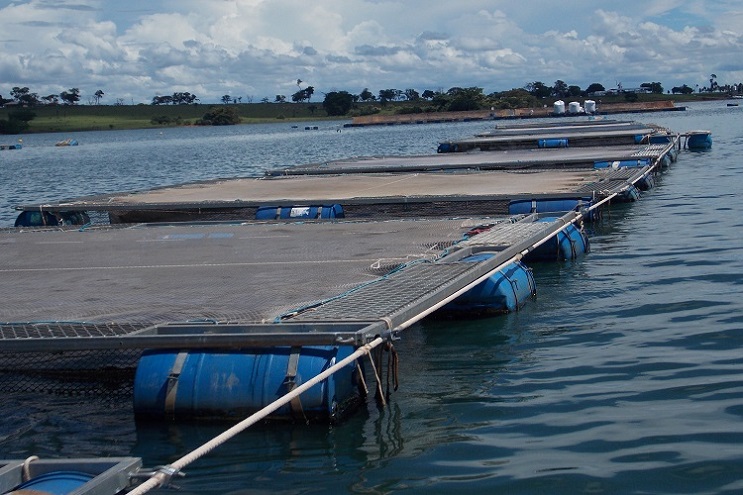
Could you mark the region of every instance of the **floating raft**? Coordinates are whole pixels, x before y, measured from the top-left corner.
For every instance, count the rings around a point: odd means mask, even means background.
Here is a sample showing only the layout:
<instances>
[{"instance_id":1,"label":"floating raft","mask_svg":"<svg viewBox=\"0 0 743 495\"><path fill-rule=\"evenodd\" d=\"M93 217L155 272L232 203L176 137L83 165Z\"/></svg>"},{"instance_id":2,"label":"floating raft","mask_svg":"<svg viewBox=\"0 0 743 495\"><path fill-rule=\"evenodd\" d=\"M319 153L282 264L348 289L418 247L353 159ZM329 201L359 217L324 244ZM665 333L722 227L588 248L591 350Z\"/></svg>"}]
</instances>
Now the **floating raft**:
<instances>
[{"instance_id":1,"label":"floating raft","mask_svg":"<svg viewBox=\"0 0 743 495\"><path fill-rule=\"evenodd\" d=\"M65 377L65 386L90 386L87 378L105 367L108 375L132 380L136 414L158 417L235 417L255 411L380 336L391 342L413 323L438 312L485 313L516 310L536 292L530 270L522 261L571 259L589 250L580 225L606 203L637 199L640 189L651 187L653 175L674 158L679 136L670 136L665 144L517 150L350 159L275 170L258 177L224 180L21 206L22 227L0 231L0 390L43 389L53 377ZM352 365L308 391L301 404L286 404L275 416L335 420L359 401L361 368ZM110 222L88 223L87 217L106 213Z\"/></svg>"},{"instance_id":2,"label":"floating raft","mask_svg":"<svg viewBox=\"0 0 743 495\"><path fill-rule=\"evenodd\" d=\"M138 192L105 195L73 199L57 203L29 204L18 207L28 218L16 225L42 225L75 224L70 218L86 218L94 212L106 213L111 223L270 219L292 220L338 218L341 214L347 219L428 217L479 215L506 215L515 211L510 207L515 203L549 200L599 201L611 196L621 198L629 189L652 173L658 163L675 159L676 145L671 142L665 144L549 149L521 149L504 152L461 153L392 157L373 157L334 161L271 171L264 176L195 183Z\"/></svg>"},{"instance_id":3,"label":"floating raft","mask_svg":"<svg viewBox=\"0 0 743 495\"><path fill-rule=\"evenodd\" d=\"M473 138L439 143L438 151L442 153L478 150L485 151L542 148L560 148L598 146L649 144L654 143L668 143L668 133L663 129L634 122L608 121L590 121L574 125L563 124L547 125L527 125L500 127L488 133L481 134Z\"/></svg>"}]
</instances>

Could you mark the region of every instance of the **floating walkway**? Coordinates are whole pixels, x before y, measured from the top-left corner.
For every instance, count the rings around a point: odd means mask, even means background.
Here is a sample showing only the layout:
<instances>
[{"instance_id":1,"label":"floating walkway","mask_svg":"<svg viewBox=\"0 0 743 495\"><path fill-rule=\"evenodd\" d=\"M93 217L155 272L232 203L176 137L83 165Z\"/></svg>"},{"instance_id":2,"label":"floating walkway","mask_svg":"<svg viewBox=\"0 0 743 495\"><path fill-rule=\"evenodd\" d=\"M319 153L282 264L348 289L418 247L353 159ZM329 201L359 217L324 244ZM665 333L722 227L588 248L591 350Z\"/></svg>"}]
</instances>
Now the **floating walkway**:
<instances>
[{"instance_id":1,"label":"floating walkway","mask_svg":"<svg viewBox=\"0 0 743 495\"><path fill-rule=\"evenodd\" d=\"M595 146L447 153L424 156L358 158L273 170L263 176L189 184L146 191L79 198L52 203L21 205L18 226L0 232L0 392L37 391L60 387L89 389L100 374L111 380L92 392L122 388L133 398L135 415L163 420L182 418L278 418L298 420L337 421L358 406L372 387L384 402L383 375L396 376L394 343L408 327L430 315L469 316L517 310L537 293L529 263L576 258L590 249L582 225L611 203L638 199L639 191L652 187L654 176L676 159L680 136L665 132L666 142ZM546 126L514 130L513 140L559 130ZM652 128L632 123L622 130L643 133ZM160 485L180 468L157 472ZM585 136L600 133L584 123ZM580 126L563 130L580 136Z\"/></svg>"}]
</instances>

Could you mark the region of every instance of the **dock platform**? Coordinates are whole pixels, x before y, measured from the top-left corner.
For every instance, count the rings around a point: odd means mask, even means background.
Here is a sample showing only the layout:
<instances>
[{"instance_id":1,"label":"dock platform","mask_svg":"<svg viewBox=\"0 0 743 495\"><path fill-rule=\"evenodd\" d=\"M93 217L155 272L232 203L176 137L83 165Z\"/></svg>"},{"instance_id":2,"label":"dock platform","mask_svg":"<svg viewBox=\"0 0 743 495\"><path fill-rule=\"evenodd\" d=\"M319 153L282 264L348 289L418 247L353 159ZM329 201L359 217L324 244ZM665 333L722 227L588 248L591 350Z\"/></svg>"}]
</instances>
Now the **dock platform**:
<instances>
[{"instance_id":1,"label":"dock platform","mask_svg":"<svg viewBox=\"0 0 743 495\"><path fill-rule=\"evenodd\" d=\"M134 370L143 353L158 349L175 353L164 377L179 373L181 351L231 351L321 346L358 348L380 337L393 341L409 326L438 311L535 253L570 230L581 232L582 223L610 202L635 200L643 182L648 188L678 144L678 137L669 133L668 143L433 154L424 156L354 158L267 171L263 176L209 181L141 191L77 198L51 203L21 205L21 213L41 218L41 224L0 230L0 390L39 389L49 385L48 374L70 377L102 369ZM79 219L95 214L107 215L109 221L71 225L64 219ZM288 357L281 374L297 363ZM633 125L624 131L644 131L647 126ZM535 126L518 132L539 132Z\"/></svg>"},{"instance_id":2,"label":"dock platform","mask_svg":"<svg viewBox=\"0 0 743 495\"><path fill-rule=\"evenodd\" d=\"M255 219L259 209L273 207L294 207L314 205L342 205L345 218L378 218L439 217L443 215L508 215L513 202L562 198L599 201L627 190L630 186L648 176L675 145L665 144L549 149L520 149L497 152L443 153L421 156L367 157L333 161L268 171L264 176L217 180L135 192L77 198L54 203L20 205L18 209L29 213L102 212L108 214L110 223L234 220Z\"/></svg>"}]
</instances>

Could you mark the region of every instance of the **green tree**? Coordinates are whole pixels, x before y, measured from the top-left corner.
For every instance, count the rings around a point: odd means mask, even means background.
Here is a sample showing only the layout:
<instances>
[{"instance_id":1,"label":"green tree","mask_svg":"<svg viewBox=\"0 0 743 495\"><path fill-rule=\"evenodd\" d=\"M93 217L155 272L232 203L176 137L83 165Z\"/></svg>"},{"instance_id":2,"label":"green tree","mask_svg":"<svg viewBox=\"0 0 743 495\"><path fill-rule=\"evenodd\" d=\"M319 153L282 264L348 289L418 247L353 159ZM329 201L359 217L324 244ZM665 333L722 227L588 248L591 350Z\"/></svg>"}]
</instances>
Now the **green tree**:
<instances>
[{"instance_id":1,"label":"green tree","mask_svg":"<svg viewBox=\"0 0 743 495\"><path fill-rule=\"evenodd\" d=\"M221 97L221 100L223 104L228 104L232 101L232 97L231 96L226 94Z\"/></svg>"},{"instance_id":2,"label":"green tree","mask_svg":"<svg viewBox=\"0 0 743 495\"><path fill-rule=\"evenodd\" d=\"M35 113L26 109L20 109L9 113L7 119L0 120L0 134L18 134L27 130L30 127L28 123L36 117Z\"/></svg>"},{"instance_id":3,"label":"green tree","mask_svg":"<svg viewBox=\"0 0 743 495\"><path fill-rule=\"evenodd\" d=\"M569 87L568 85L567 96L574 97L576 97L581 96L583 92L582 91L579 86L575 85L570 85Z\"/></svg>"},{"instance_id":4,"label":"green tree","mask_svg":"<svg viewBox=\"0 0 743 495\"><path fill-rule=\"evenodd\" d=\"M526 84L525 88L528 92L537 98L545 98L550 96L552 92L552 88L546 86L542 81L538 81Z\"/></svg>"},{"instance_id":5,"label":"green tree","mask_svg":"<svg viewBox=\"0 0 743 495\"><path fill-rule=\"evenodd\" d=\"M274 102L278 103L282 103L286 101L286 97L283 95L276 95L275 98Z\"/></svg>"},{"instance_id":6,"label":"green tree","mask_svg":"<svg viewBox=\"0 0 743 495\"><path fill-rule=\"evenodd\" d=\"M151 105L155 105L168 104L173 102L173 97L169 95L165 95L159 96L160 95L153 97Z\"/></svg>"},{"instance_id":7,"label":"green tree","mask_svg":"<svg viewBox=\"0 0 743 495\"><path fill-rule=\"evenodd\" d=\"M389 102L397 100L403 93L401 90L393 89L384 89L379 91L378 96L380 102L384 105Z\"/></svg>"},{"instance_id":8,"label":"green tree","mask_svg":"<svg viewBox=\"0 0 743 495\"><path fill-rule=\"evenodd\" d=\"M420 99L421 98L419 93L414 89L410 88L411 89L406 89L404 92L405 98L409 101L416 101Z\"/></svg>"},{"instance_id":9,"label":"green tree","mask_svg":"<svg viewBox=\"0 0 743 495\"><path fill-rule=\"evenodd\" d=\"M71 105L75 105L80 99L80 90L77 88L72 88L68 91L61 92L59 96L65 104Z\"/></svg>"},{"instance_id":10,"label":"green tree","mask_svg":"<svg viewBox=\"0 0 743 495\"><path fill-rule=\"evenodd\" d=\"M293 102L301 102L306 100L309 102L314 91L314 87L308 86L307 88L301 89L295 93L291 97Z\"/></svg>"},{"instance_id":11,"label":"green tree","mask_svg":"<svg viewBox=\"0 0 743 495\"><path fill-rule=\"evenodd\" d=\"M564 97L568 96L568 84L561 80L557 80L554 84L552 90L552 96L560 97Z\"/></svg>"},{"instance_id":12,"label":"green tree","mask_svg":"<svg viewBox=\"0 0 743 495\"><path fill-rule=\"evenodd\" d=\"M98 89L94 94L94 100L95 98L96 105L100 104L100 100L101 100L105 93L102 90Z\"/></svg>"},{"instance_id":13,"label":"green tree","mask_svg":"<svg viewBox=\"0 0 743 495\"><path fill-rule=\"evenodd\" d=\"M360 96L361 101L367 102L368 101L375 101L376 97L370 92L368 88L364 88L364 90L360 93L359 98Z\"/></svg>"},{"instance_id":14,"label":"green tree","mask_svg":"<svg viewBox=\"0 0 743 495\"><path fill-rule=\"evenodd\" d=\"M448 90L447 94L450 98L448 106L448 111L465 111L476 110L482 107L485 97L482 88L476 87L463 88L459 87L453 87Z\"/></svg>"},{"instance_id":15,"label":"green tree","mask_svg":"<svg viewBox=\"0 0 743 495\"><path fill-rule=\"evenodd\" d=\"M213 107L209 109L200 120L196 122L196 125L211 125L215 126L228 125L232 125L240 123L241 119L238 114L236 109L232 107L220 106L222 107Z\"/></svg>"},{"instance_id":16,"label":"green tree","mask_svg":"<svg viewBox=\"0 0 743 495\"><path fill-rule=\"evenodd\" d=\"M673 87L672 89L672 93L675 94L689 94L693 93L694 89L685 84L684 84L680 87Z\"/></svg>"},{"instance_id":17,"label":"green tree","mask_svg":"<svg viewBox=\"0 0 743 495\"><path fill-rule=\"evenodd\" d=\"M340 116L348 114L353 105L353 95L345 91L334 91L326 94L322 105L326 112L330 116Z\"/></svg>"},{"instance_id":18,"label":"green tree","mask_svg":"<svg viewBox=\"0 0 743 495\"><path fill-rule=\"evenodd\" d=\"M653 82L649 83L642 83L639 87L644 88L655 94L662 94L663 92L663 88L660 82Z\"/></svg>"},{"instance_id":19,"label":"green tree","mask_svg":"<svg viewBox=\"0 0 743 495\"><path fill-rule=\"evenodd\" d=\"M590 94L593 93L599 92L603 92L605 91L605 87L599 83L591 83L586 89L586 93Z\"/></svg>"},{"instance_id":20,"label":"green tree","mask_svg":"<svg viewBox=\"0 0 743 495\"><path fill-rule=\"evenodd\" d=\"M191 104L197 102L199 99L194 95L189 92L175 92L171 97L170 103L175 105L178 104Z\"/></svg>"},{"instance_id":21,"label":"green tree","mask_svg":"<svg viewBox=\"0 0 743 495\"><path fill-rule=\"evenodd\" d=\"M11 91L11 95L20 105L33 106L39 103L39 99L37 93L31 93L28 87L13 87Z\"/></svg>"}]
</instances>

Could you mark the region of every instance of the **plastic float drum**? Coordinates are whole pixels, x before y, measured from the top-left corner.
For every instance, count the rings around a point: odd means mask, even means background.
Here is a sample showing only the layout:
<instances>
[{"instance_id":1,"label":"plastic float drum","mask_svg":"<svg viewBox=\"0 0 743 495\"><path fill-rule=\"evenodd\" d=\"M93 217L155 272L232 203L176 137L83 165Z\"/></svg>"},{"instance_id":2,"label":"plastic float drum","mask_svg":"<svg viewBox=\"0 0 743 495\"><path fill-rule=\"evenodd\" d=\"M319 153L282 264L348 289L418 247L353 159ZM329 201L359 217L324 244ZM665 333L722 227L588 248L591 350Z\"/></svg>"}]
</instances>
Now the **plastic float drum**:
<instances>
[{"instance_id":1,"label":"plastic float drum","mask_svg":"<svg viewBox=\"0 0 743 495\"><path fill-rule=\"evenodd\" d=\"M686 145L688 149L693 150L703 150L710 149L712 145L712 139L710 131L693 131L688 134Z\"/></svg>"},{"instance_id":2,"label":"plastic float drum","mask_svg":"<svg viewBox=\"0 0 743 495\"><path fill-rule=\"evenodd\" d=\"M655 186L655 179L653 173L647 173L635 183L636 187L641 191L647 191L651 189Z\"/></svg>"},{"instance_id":3,"label":"plastic float drum","mask_svg":"<svg viewBox=\"0 0 743 495\"><path fill-rule=\"evenodd\" d=\"M475 316L481 314L503 313L517 310L536 294L535 282L531 270L520 262L515 262L502 269L440 309L438 314L447 314ZM462 262L479 262L491 258L493 253L482 253L462 259Z\"/></svg>"},{"instance_id":4,"label":"plastic float drum","mask_svg":"<svg viewBox=\"0 0 743 495\"><path fill-rule=\"evenodd\" d=\"M16 487L13 491L7 493L7 495L11 495L15 494L20 495L24 494L43 495L66 495L77 490L95 477L86 473L71 471L54 471L33 478Z\"/></svg>"},{"instance_id":5,"label":"plastic float drum","mask_svg":"<svg viewBox=\"0 0 743 495\"><path fill-rule=\"evenodd\" d=\"M537 261L555 261L572 260L590 251L589 241L585 233L573 224L571 224L528 254L525 258L526 262ZM557 218L541 218L539 222L554 222Z\"/></svg>"},{"instance_id":6,"label":"plastic float drum","mask_svg":"<svg viewBox=\"0 0 743 495\"><path fill-rule=\"evenodd\" d=\"M641 196L640 191L637 187L633 186L629 186L629 188L620 194L615 197L615 201L619 203L635 202L639 200Z\"/></svg>"},{"instance_id":7,"label":"plastic float drum","mask_svg":"<svg viewBox=\"0 0 743 495\"><path fill-rule=\"evenodd\" d=\"M291 206L281 207L271 206L259 207L256 212L256 220L262 220L289 219L324 219L343 218L344 214L343 207L339 204L315 206Z\"/></svg>"},{"instance_id":8,"label":"plastic float drum","mask_svg":"<svg viewBox=\"0 0 743 495\"><path fill-rule=\"evenodd\" d=\"M149 350L144 352L137 367L134 384L134 412L139 417L164 418L208 418L231 419L247 417L283 396L289 391L314 377L355 351L351 346L328 346L324 347L274 347L233 351L201 351ZM359 403L361 397L357 385L357 366L352 363L300 395L299 400L283 406L273 413L270 418L335 420L351 407Z\"/></svg>"},{"instance_id":9,"label":"plastic float drum","mask_svg":"<svg viewBox=\"0 0 743 495\"><path fill-rule=\"evenodd\" d=\"M75 211L53 213L46 211L22 211L16 219L14 227L38 227L49 226L72 225L85 225L91 222L87 213Z\"/></svg>"},{"instance_id":10,"label":"plastic float drum","mask_svg":"<svg viewBox=\"0 0 743 495\"><path fill-rule=\"evenodd\" d=\"M579 208L588 208L592 203L590 196L585 198L556 199L536 200L517 200L509 202L509 215L515 215L535 213L549 213L575 211Z\"/></svg>"},{"instance_id":11,"label":"plastic float drum","mask_svg":"<svg viewBox=\"0 0 743 495\"><path fill-rule=\"evenodd\" d=\"M650 159L644 158L640 159L627 160L605 161L594 161L594 169L613 168L611 169L628 168L639 168L647 166L651 163Z\"/></svg>"},{"instance_id":12,"label":"plastic float drum","mask_svg":"<svg viewBox=\"0 0 743 495\"><path fill-rule=\"evenodd\" d=\"M538 139L538 148L566 148L569 146L568 139L564 138L557 138L553 139Z\"/></svg>"},{"instance_id":13,"label":"plastic float drum","mask_svg":"<svg viewBox=\"0 0 743 495\"><path fill-rule=\"evenodd\" d=\"M443 153L458 152L459 150L458 144L454 143L444 142L442 142L438 144L437 153Z\"/></svg>"}]
</instances>

